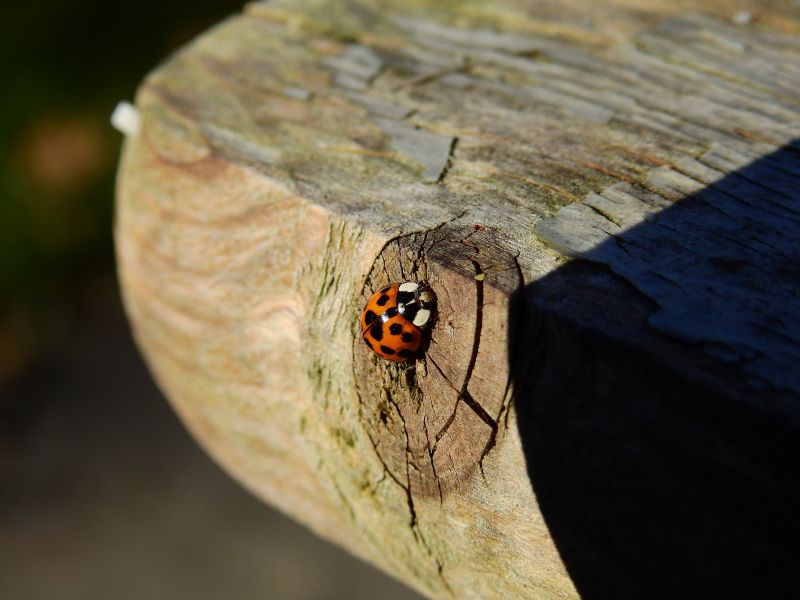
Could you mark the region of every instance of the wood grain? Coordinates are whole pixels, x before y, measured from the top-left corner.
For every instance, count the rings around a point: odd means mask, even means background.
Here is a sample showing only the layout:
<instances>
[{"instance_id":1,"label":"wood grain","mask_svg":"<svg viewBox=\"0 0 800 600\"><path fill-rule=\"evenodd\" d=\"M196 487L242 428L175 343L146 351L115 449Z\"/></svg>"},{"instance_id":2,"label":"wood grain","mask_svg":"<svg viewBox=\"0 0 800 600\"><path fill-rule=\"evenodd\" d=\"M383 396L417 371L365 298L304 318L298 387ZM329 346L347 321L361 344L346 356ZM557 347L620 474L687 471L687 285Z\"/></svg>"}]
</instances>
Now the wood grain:
<instances>
[{"instance_id":1,"label":"wood grain","mask_svg":"<svg viewBox=\"0 0 800 600\"><path fill-rule=\"evenodd\" d=\"M116 237L121 285L134 334L163 391L197 438L224 467L260 497L432 598L519 598L623 597L687 592L674 582L680 570L716 567L691 553L670 555L649 575L650 589L624 566L637 558L623 551L633 534L613 536L603 522L613 510L558 512L589 488L548 466L584 453L569 419L595 431L609 420L585 420L578 400L612 407L614 381L626 400L647 408L662 394L705 395L720 406L745 407L795 429L800 332L797 328L798 200L797 140L800 136L798 13L787 3L608 0L596 3L505 0L498 2L277 0L251 4L174 55L146 78L135 101L143 117L141 134L126 141L118 182ZM378 361L359 341L357 319L362 305L377 287L402 279L427 280L438 297L439 313L425 358L408 367ZM708 447L686 434L679 407L658 400L681 433L685 455L707 458ZM739 451L761 438L742 438L727 464L757 491ZM590 515L598 535L579 539L566 525ZM613 438L604 430L593 456L614 455ZM676 451L665 441L646 448L659 461ZM675 500L656 491L647 497L657 505ZM708 591L698 574L691 582L698 596ZM678 383L648 392L648 380ZM740 26L731 20L738 10L752 17ZM651 488L631 483L630 496ZM731 548L729 565L745 559ZM554 489L577 491L564 500Z\"/></svg>"}]
</instances>

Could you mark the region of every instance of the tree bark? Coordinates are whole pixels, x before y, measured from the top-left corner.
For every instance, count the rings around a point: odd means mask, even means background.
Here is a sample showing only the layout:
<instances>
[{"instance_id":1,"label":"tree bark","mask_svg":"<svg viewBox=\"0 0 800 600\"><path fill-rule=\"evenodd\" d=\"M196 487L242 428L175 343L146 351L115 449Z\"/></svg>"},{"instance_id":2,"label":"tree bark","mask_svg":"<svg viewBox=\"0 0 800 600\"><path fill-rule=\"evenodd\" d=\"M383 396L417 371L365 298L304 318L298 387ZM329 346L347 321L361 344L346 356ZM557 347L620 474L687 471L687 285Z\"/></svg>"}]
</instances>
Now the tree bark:
<instances>
[{"instance_id":1,"label":"tree bark","mask_svg":"<svg viewBox=\"0 0 800 600\"><path fill-rule=\"evenodd\" d=\"M786 3L607 0L600 2L491 2L276 0L251 5L191 43L148 76L136 96L143 129L127 139L119 174L116 234L120 279L135 337L162 389L192 432L223 467L261 498L432 598L700 597L780 583L790 567L777 550L792 529L800 389L798 147L800 132L798 14ZM358 313L376 288L400 280L428 281L438 299L437 318L425 356L408 367L379 360L359 340Z\"/></svg>"}]
</instances>

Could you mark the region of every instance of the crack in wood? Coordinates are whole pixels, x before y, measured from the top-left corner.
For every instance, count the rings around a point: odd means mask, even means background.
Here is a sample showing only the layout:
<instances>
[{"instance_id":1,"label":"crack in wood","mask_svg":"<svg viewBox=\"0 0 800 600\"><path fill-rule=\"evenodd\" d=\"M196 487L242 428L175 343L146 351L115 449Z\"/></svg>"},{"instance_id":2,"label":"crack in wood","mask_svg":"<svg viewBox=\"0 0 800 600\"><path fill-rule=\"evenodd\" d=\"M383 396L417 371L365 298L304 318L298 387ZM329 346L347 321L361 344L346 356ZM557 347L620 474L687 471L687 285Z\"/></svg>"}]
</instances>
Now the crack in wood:
<instances>
[{"instance_id":1,"label":"crack in wood","mask_svg":"<svg viewBox=\"0 0 800 600\"><path fill-rule=\"evenodd\" d=\"M412 495L409 486L404 485L391 470L384 460L377 443L368 431L367 435L370 441L376 456L377 456L383 467L383 471L385 475L389 475L390 479L396 483L406 493L410 517L409 527L414 528L417 522L416 519L416 513L414 507Z\"/></svg>"},{"instance_id":2,"label":"crack in wood","mask_svg":"<svg viewBox=\"0 0 800 600\"><path fill-rule=\"evenodd\" d=\"M427 421L427 416L423 419L423 423L426 441L426 448L430 464L433 471L434 481L437 483L440 505L443 501L443 496L441 486L441 481L437 473L434 458L434 452L431 446Z\"/></svg>"},{"instance_id":3,"label":"crack in wood","mask_svg":"<svg viewBox=\"0 0 800 600\"><path fill-rule=\"evenodd\" d=\"M494 446L498 427L497 421L491 417L481 404L476 401L468 390L469 383L477 361L483 325L484 281L476 277L476 321L470 359L466 371L463 383L460 389L455 386L432 357L428 358L443 378L458 393L455 406L450 416L440 431L436 435L431 453L431 458L435 453L438 445L454 421L458 407L458 403L463 401L491 430L490 438L482 452L479 462L482 471L482 461L490 448ZM471 260L474 267L476 276L484 274L482 267L476 260ZM462 242L466 241L472 234L471 232Z\"/></svg>"},{"instance_id":4,"label":"crack in wood","mask_svg":"<svg viewBox=\"0 0 800 600\"><path fill-rule=\"evenodd\" d=\"M451 387L454 391L459 392L456 398L454 407L445 423L435 437L434 441L433 452L434 453L439 442L444 436L451 425L455 418L459 403L461 400L461 396L457 387L452 383L438 364L432 357L427 357L427 360L431 362L443 378Z\"/></svg>"},{"instance_id":5,"label":"crack in wood","mask_svg":"<svg viewBox=\"0 0 800 600\"><path fill-rule=\"evenodd\" d=\"M459 138L453 136L449 149L447 158L443 167L436 181L438 184L442 184L452 166L454 161L454 157L455 151Z\"/></svg>"},{"instance_id":6,"label":"crack in wood","mask_svg":"<svg viewBox=\"0 0 800 600\"><path fill-rule=\"evenodd\" d=\"M400 82L394 86L393 91L406 90L423 85L447 75L466 71L469 67L469 63L465 62L464 64L457 66L440 69L412 77Z\"/></svg>"},{"instance_id":7,"label":"crack in wood","mask_svg":"<svg viewBox=\"0 0 800 600\"><path fill-rule=\"evenodd\" d=\"M419 469L413 461L413 453L410 446L409 434L405 418L390 391L385 389L388 401L394 408L401 420L406 440L406 469L407 485L405 486L391 473L381 457L381 461L386 471L405 492L410 516L409 527L416 542L422 546L435 563L437 567L437 575L447 590L452 594L451 588L443 574L443 563L433 551L423 533L417 515L411 485L411 478L410 469L414 468L419 473ZM373 448L378 454L377 445L373 441Z\"/></svg>"},{"instance_id":8,"label":"crack in wood","mask_svg":"<svg viewBox=\"0 0 800 600\"><path fill-rule=\"evenodd\" d=\"M393 396L388 388L384 388L388 401L395 409L402 422L406 445L406 476L407 484L404 488L406 492L408 501L408 506L411 517L409 526L414 530L417 523L417 517L413 499L413 495L411 489L411 477L410 472L411 458L413 455L411 451L407 424L400 408L395 401Z\"/></svg>"}]
</instances>

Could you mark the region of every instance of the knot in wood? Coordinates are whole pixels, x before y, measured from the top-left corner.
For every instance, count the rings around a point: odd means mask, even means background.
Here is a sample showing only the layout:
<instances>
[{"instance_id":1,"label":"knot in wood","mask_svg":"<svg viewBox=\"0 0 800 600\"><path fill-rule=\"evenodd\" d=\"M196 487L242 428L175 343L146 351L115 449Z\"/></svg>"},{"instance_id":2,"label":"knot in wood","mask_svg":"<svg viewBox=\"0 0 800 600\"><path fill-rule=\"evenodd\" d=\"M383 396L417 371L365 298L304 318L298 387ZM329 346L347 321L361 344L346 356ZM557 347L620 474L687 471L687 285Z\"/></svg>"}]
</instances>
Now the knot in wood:
<instances>
[{"instance_id":1,"label":"knot in wood","mask_svg":"<svg viewBox=\"0 0 800 600\"><path fill-rule=\"evenodd\" d=\"M379 288L393 281L425 281L437 297L437 314L426 353L415 363L400 365L382 360L370 352L360 340L360 331L354 334L354 365L360 403L361 422L389 476L413 495L442 497L467 480L502 436L509 402L509 373L507 349L508 298L521 283L517 260L486 227L447 225L434 230L403 236L389 242L376 259L362 291L362 305Z\"/></svg>"}]
</instances>

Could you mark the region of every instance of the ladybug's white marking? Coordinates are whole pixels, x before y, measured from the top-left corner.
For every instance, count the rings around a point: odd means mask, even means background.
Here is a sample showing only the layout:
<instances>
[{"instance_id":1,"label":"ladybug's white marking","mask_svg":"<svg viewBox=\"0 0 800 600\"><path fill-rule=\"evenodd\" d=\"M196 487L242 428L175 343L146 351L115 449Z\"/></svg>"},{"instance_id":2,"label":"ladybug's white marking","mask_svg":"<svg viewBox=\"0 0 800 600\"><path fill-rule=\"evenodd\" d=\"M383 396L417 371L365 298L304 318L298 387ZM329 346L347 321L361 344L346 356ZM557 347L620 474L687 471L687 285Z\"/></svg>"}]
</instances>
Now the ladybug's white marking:
<instances>
[{"instance_id":1,"label":"ladybug's white marking","mask_svg":"<svg viewBox=\"0 0 800 600\"><path fill-rule=\"evenodd\" d=\"M427 324L430 319L431 315L431 311L426 308L420 308L412 321L415 326L422 328Z\"/></svg>"},{"instance_id":2,"label":"ladybug's white marking","mask_svg":"<svg viewBox=\"0 0 800 600\"><path fill-rule=\"evenodd\" d=\"M416 293L420 289L420 285L415 282L403 282L399 287L399 292L407 292Z\"/></svg>"}]
</instances>

